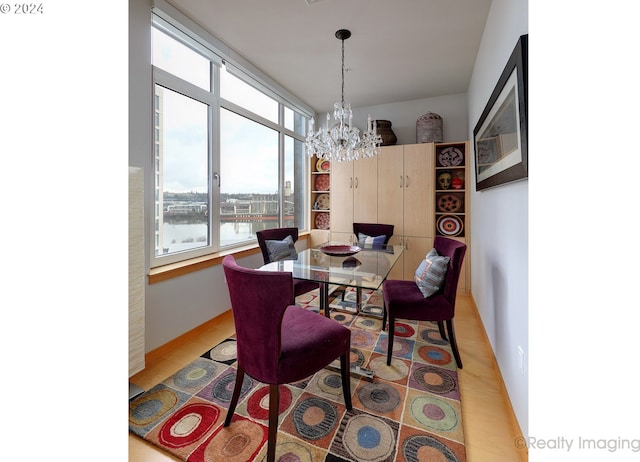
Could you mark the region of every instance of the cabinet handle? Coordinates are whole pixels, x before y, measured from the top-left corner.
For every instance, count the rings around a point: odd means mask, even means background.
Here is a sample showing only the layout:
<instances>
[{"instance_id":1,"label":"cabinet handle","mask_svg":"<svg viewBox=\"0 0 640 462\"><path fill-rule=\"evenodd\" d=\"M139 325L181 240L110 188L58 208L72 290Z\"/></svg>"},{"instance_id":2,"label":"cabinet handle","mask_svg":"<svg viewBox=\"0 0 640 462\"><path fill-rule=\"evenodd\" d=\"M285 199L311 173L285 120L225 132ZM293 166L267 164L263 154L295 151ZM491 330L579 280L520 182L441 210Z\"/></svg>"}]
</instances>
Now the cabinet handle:
<instances>
[{"instance_id":1,"label":"cabinet handle","mask_svg":"<svg viewBox=\"0 0 640 462\"><path fill-rule=\"evenodd\" d=\"M403 177L404 176L400 175L400 188L404 187L403 186Z\"/></svg>"},{"instance_id":2,"label":"cabinet handle","mask_svg":"<svg viewBox=\"0 0 640 462\"><path fill-rule=\"evenodd\" d=\"M409 186L409 179L408 174L406 177L405 184L408 189Z\"/></svg>"},{"instance_id":3,"label":"cabinet handle","mask_svg":"<svg viewBox=\"0 0 640 462\"><path fill-rule=\"evenodd\" d=\"M358 186L358 179L356 176L355 181L355 187L357 190Z\"/></svg>"},{"instance_id":4,"label":"cabinet handle","mask_svg":"<svg viewBox=\"0 0 640 462\"><path fill-rule=\"evenodd\" d=\"M354 188L353 187L353 179L354 178L350 177L349 186L350 189Z\"/></svg>"},{"instance_id":5,"label":"cabinet handle","mask_svg":"<svg viewBox=\"0 0 640 462\"><path fill-rule=\"evenodd\" d=\"M407 250L408 252L409 248L408 242L409 242L407 238L405 238L405 242L404 247L405 245L405 250Z\"/></svg>"}]
</instances>

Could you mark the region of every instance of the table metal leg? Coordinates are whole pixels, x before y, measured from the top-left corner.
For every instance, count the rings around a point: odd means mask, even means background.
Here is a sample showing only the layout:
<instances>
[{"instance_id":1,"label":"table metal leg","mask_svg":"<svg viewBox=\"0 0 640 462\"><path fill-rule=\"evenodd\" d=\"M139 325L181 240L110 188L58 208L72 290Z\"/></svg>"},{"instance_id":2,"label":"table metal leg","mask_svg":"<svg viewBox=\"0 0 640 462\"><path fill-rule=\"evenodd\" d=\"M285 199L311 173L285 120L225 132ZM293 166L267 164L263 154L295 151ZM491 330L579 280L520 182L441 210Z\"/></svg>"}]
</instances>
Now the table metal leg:
<instances>
[{"instance_id":1,"label":"table metal leg","mask_svg":"<svg viewBox=\"0 0 640 462\"><path fill-rule=\"evenodd\" d=\"M328 293L329 284L321 281L319 284L320 305L320 309L324 310L324 313L327 318L330 318L329 298Z\"/></svg>"}]
</instances>

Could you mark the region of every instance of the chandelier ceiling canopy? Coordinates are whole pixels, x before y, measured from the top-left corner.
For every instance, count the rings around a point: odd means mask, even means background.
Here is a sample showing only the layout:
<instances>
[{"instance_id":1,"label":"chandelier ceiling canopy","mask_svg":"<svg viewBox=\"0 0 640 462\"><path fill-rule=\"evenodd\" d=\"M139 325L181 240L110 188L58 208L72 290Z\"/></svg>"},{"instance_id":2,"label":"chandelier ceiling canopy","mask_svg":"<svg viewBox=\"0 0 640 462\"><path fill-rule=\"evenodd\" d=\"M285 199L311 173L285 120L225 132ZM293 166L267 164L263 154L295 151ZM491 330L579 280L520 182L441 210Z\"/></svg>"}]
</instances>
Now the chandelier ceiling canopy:
<instances>
[{"instance_id":1,"label":"chandelier ceiling canopy","mask_svg":"<svg viewBox=\"0 0 640 462\"><path fill-rule=\"evenodd\" d=\"M318 158L333 161L349 161L356 160L362 157L372 157L379 154L382 137L378 135L375 121L372 122L369 115L366 129L361 135L359 130L351 125L353 116L350 103L345 103L344 96L344 41L351 36L351 31L344 29L340 29L334 35L342 42L342 81L341 102L334 103L334 111L333 116L335 120L333 127L330 126L330 115L327 114L327 127L319 127L317 132L314 132L315 119L311 119L305 143L307 155L311 157L315 154Z\"/></svg>"}]
</instances>

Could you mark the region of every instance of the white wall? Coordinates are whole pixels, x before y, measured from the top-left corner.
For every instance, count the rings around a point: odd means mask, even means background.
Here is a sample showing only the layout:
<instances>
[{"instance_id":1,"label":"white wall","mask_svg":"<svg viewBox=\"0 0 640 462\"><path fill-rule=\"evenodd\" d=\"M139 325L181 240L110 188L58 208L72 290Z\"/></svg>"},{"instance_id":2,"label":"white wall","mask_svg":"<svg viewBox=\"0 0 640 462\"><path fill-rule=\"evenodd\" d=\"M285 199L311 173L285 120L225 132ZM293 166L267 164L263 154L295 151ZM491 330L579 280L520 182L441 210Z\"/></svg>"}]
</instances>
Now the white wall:
<instances>
[{"instance_id":1,"label":"white wall","mask_svg":"<svg viewBox=\"0 0 640 462\"><path fill-rule=\"evenodd\" d=\"M471 255L472 293L495 354L517 418L524 435L528 435L528 313L528 181L520 181L471 194ZM468 91L469 113L468 139L473 140L473 130L519 37L528 33L528 0L493 0ZM524 350L525 362L524 375L520 371L520 364L517 350L519 346Z\"/></svg>"},{"instance_id":2,"label":"white wall","mask_svg":"<svg viewBox=\"0 0 640 462\"><path fill-rule=\"evenodd\" d=\"M416 123L418 118L428 112L436 113L443 118L443 142L467 140L468 119L467 114L467 95L463 93L409 101L353 109L355 125L362 130L366 125L368 114L373 119L389 120L392 124L392 129L397 138L397 144L416 144Z\"/></svg>"}]
</instances>

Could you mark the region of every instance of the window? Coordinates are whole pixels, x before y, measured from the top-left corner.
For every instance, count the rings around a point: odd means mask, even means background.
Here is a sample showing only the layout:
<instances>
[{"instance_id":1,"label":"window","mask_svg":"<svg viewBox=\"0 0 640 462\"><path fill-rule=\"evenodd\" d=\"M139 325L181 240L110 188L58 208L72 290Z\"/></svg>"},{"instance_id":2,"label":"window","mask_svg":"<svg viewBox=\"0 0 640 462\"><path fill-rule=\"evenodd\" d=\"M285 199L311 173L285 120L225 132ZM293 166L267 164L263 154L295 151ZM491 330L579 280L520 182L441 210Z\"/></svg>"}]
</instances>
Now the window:
<instances>
[{"instance_id":1,"label":"window","mask_svg":"<svg viewBox=\"0 0 640 462\"><path fill-rule=\"evenodd\" d=\"M304 153L304 133L309 117L272 89L235 68L227 68L213 46L204 47L202 41L191 40L188 31L178 29L163 19L154 16L152 29L154 96L154 147L153 156L155 205L153 209L154 231L152 267L213 253L223 249L255 242L257 230L282 226L295 226L303 230L308 228L307 192L308 162Z\"/></svg>"}]
</instances>

